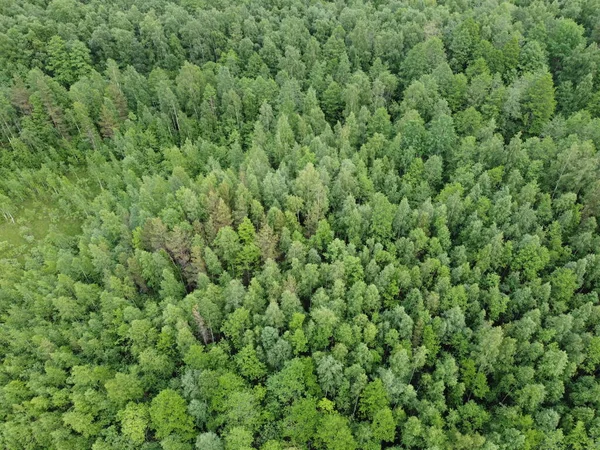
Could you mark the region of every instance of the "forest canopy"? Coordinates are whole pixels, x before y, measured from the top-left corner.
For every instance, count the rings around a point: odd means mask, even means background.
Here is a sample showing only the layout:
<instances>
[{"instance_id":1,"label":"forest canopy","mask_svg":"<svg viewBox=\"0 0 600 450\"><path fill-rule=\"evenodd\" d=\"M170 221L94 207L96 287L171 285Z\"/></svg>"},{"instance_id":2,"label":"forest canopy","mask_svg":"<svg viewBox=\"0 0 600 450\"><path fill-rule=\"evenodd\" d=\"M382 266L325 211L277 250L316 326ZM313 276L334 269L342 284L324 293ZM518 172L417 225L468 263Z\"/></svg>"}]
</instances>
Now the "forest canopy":
<instances>
[{"instance_id":1,"label":"forest canopy","mask_svg":"<svg viewBox=\"0 0 600 450\"><path fill-rule=\"evenodd\" d=\"M460 449L464 450L600 449L600 48L600 1L475 0L243 0L3 0L0 4L0 445L3 449L110 450Z\"/></svg>"}]
</instances>

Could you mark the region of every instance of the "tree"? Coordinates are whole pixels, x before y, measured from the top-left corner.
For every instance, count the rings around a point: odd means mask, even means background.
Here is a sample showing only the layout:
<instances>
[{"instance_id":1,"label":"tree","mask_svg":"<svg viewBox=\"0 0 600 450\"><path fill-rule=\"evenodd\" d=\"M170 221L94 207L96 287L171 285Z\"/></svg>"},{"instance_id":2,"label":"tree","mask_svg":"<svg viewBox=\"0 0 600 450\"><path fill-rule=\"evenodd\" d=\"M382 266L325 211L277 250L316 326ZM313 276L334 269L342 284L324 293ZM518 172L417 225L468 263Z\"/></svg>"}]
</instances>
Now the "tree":
<instances>
[{"instance_id":1,"label":"tree","mask_svg":"<svg viewBox=\"0 0 600 450\"><path fill-rule=\"evenodd\" d=\"M334 394L341 383L343 375L343 367L341 363L335 360L332 356L328 355L320 360L317 365L317 372L320 384L326 395L329 393Z\"/></svg>"},{"instance_id":2,"label":"tree","mask_svg":"<svg viewBox=\"0 0 600 450\"><path fill-rule=\"evenodd\" d=\"M371 233L375 236L382 240L390 238L392 233L392 226L394 218L395 210L394 206L389 201L386 196L381 193L377 193L373 196L372 203Z\"/></svg>"},{"instance_id":3,"label":"tree","mask_svg":"<svg viewBox=\"0 0 600 450\"><path fill-rule=\"evenodd\" d=\"M244 335L246 330L250 324L250 316L249 311L242 307L232 312L227 318L221 327L222 331L231 341L235 348L241 349L243 344Z\"/></svg>"},{"instance_id":4,"label":"tree","mask_svg":"<svg viewBox=\"0 0 600 450\"><path fill-rule=\"evenodd\" d=\"M143 389L137 377L132 374L116 373L113 379L106 382L105 386L108 398L112 401L119 405L123 405L127 402L134 400L139 400L143 395Z\"/></svg>"},{"instance_id":5,"label":"tree","mask_svg":"<svg viewBox=\"0 0 600 450\"><path fill-rule=\"evenodd\" d=\"M227 433L224 439L225 441L225 450L250 450L252 447L253 437L251 433L246 429L242 427L234 427Z\"/></svg>"},{"instance_id":6,"label":"tree","mask_svg":"<svg viewBox=\"0 0 600 450\"><path fill-rule=\"evenodd\" d=\"M541 43L536 40L530 40L524 44L519 55L519 67L522 72L527 72L534 73L543 69L547 63L547 58L545 52Z\"/></svg>"},{"instance_id":7,"label":"tree","mask_svg":"<svg viewBox=\"0 0 600 450\"><path fill-rule=\"evenodd\" d=\"M105 97L97 124L99 125L102 137L107 138L112 138L117 130L118 130L120 125L120 121L119 112L112 101L108 98Z\"/></svg>"},{"instance_id":8,"label":"tree","mask_svg":"<svg viewBox=\"0 0 600 450\"><path fill-rule=\"evenodd\" d=\"M417 447L421 441L423 432L423 426L420 420L414 416L410 416L404 424L401 436L402 436L401 441L408 447Z\"/></svg>"},{"instance_id":9,"label":"tree","mask_svg":"<svg viewBox=\"0 0 600 450\"><path fill-rule=\"evenodd\" d=\"M479 371L489 371L495 362L499 354L503 336L502 328L498 327L491 327L487 324L479 329L477 333L477 337L478 341L477 346L477 351L475 354L475 360Z\"/></svg>"},{"instance_id":10,"label":"tree","mask_svg":"<svg viewBox=\"0 0 600 450\"><path fill-rule=\"evenodd\" d=\"M89 143L94 150L98 150L98 142L99 140L95 126L92 121L86 106L79 102L73 102L73 111L75 119L82 133L82 134Z\"/></svg>"},{"instance_id":11,"label":"tree","mask_svg":"<svg viewBox=\"0 0 600 450\"><path fill-rule=\"evenodd\" d=\"M590 439L587 435L585 427L583 421L578 421L576 425L566 437L565 441L569 446L575 450L582 450L588 447L593 444Z\"/></svg>"},{"instance_id":12,"label":"tree","mask_svg":"<svg viewBox=\"0 0 600 450\"><path fill-rule=\"evenodd\" d=\"M185 439L191 438L194 434L194 429L192 417L188 415L186 402L177 392L171 389L164 389L152 400L149 411L151 422L151 426L156 432L156 436L161 439L175 433Z\"/></svg>"},{"instance_id":13,"label":"tree","mask_svg":"<svg viewBox=\"0 0 600 450\"><path fill-rule=\"evenodd\" d=\"M52 73L54 78L62 84L66 86L70 86L81 77L88 74L91 70L90 63L90 54L89 50L85 44L78 40L67 43L66 44L60 36L53 36L48 43L47 49L48 55L48 60L47 67Z\"/></svg>"},{"instance_id":14,"label":"tree","mask_svg":"<svg viewBox=\"0 0 600 450\"><path fill-rule=\"evenodd\" d=\"M149 424L149 412L146 405L131 402L127 404L126 408L120 411L119 414L122 432L130 441L136 445L141 445L146 439L146 434Z\"/></svg>"},{"instance_id":15,"label":"tree","mask_svg":"<svg viewBox=\"0 0 600 450\"><path fill-rule=\"evenodd\" d=\"M373 435L375 439L387 442L393 442L395 439L395 430L396 426L392 412L389 408L383 408L374 414L372 427L373 431Z\"/></svg>"},{"instance_id":16,"label":"tree","mask_svg":"<svg viewBox=\"0 0 600 450\"><path fill-rule=\"evenodd\" d=\"M554 271L551 276L552 295L557 302L569 302L578 286L576 274L572 270L564 268L559 268Z\"/></svg>"},{"instance_id":17,"label":"tree","mask_svg":"<svg viewBox=\"0 0 600 450\"><path fill-rule=\"evenodd\" d=\"M314 373L314 364L311 359L305 360L296 357L284 363L284 367L278 372L272 375L267 381L267 392L277 398L280 404L284 405L290 403L294 400L303 396L319 396L321 392L316 380Z\"/></svg>"},{"instance_id":18,"label":"tree","mask_svg":"<svg viewBox=\"0 0 600 450\"><path fill-rule=\"evenodd\" d=\"M574 52L576 48L584 43L584 39L583 34L584 30L582 26L578 24L570 18L561 18L554 21L550 30L547 44L550 63L553 72L559 72L563 69L564 61Z\"/></svg>"},{"instance_id":19,"label":"tree","mask_svg":"<svg viewBox=\"0 0 600 450\"><path fill-rule=\"evenodd\" d=\"M455 148L458 138L455 130L453 118L446 114L441 114L430 121L429 128L428 140L432 155L448 157Z\"/></svg>"},{"instance_id":20,"label":"tree","mask_svg":"<svg viewBox=\"0 0 600 450\"><path fill-rule=\"evenodd\" d=\"M464 69L471 58L474 51L477 47L479 43L480 35L479 25L472 17L465 20L454 30L449 49L452 55L451 64L456 71L461 71Z\"/></svg>"},{"instance_id":21,"label":"tree","mask_svg":"<svg viewBox=\"0 0 600 450\"><path fill-rule=\"evenodd\" d=\"M377 377L377 379L369 383L365 388L361 395L359 406L359 410L364 417L374 420L376 413L388 407L389 401L381 379Z\"/></svg>"},{"instance_id":22,"label":"tree","mask_svg":"<svg viewBox=\"0 0 600 450\"><path fill-rule=\"evenodd\" d=\"M319 174L312 163L308 163L299 173L294 183L295 193L303 202L302 212L305 214L307 226L309 230L315 230L319 221L327 211L329 206L328 195L328 190L321 180Z\"/></svg>"},{"instance_id":23,"label":"tree","mask_svg":"<svg viewBox=\"0 0 600 450\"><path fill-rule=\"evenodd\" d=\"M218 435L213 432L206 432L198 435L195 445L196 449L201 450L223 450L224 448L223 444L221 440Z\"/></svg>"},{"instance_id":24,"label":"tree","mask_svg":"<svg viewBox=\"0 0 600 450\"><path fill-rule=\"evenodd\" d=\"M284 419L285 428L283 432L284 436L289 437L296 445L307 445L307 443L314 439L318 428L320 417L317 407L317 401L313 398L304 398L296 400L290 408Z\"/></svg>"},{"instance_id":25,"label":"tree","mask_svg":"<svg viewBox=\"0 0 600 450\"><path fill-rule=\"evenodd\" d=\"M218 256L228 265L229 270L233 269L239 257L239 254L242 248L239 239L238 234L229 226L225 226L219 230L215 239L215 245L218 252Z\"/></svg>"},{"instance_id":26,"label":"tree","mask_svg":"<svg viewBox=\"0 0 600 450\"><path fill-rule=\"evenodd\" d=\"M545 126L552 116L556 106L555 93L552 77L548 72L536 74L531 76L524 95L523 105L524 109L523 114L523 123L528 129L530 134L540 134Z\"/></svg>"},{"instance_id":27,"label":"tree","mask_svg":"<svg viewBox=\"0 0 600 450\"><path fill-rule=\"evenodd\" d=\"M259 261L261 254L260 249L256 243L256 235L254 226L250 220L246 217L239 226L238 231L238 235L242 244L242 248L237 256L237 262L240 268L243 273L248 273L256 267Z\"/></svg>"},{"instance_id":28,"label":"tree","mask_svg":"<svg viewBox=\"0 0 600 450\"><path fill-rule=\"evenodd\" d=\"M434 37L419 43L409 50L402 64L401 71L401 79L406 87L414 80L419 78L423 75L431 73L436 67L446 61L446 57L443 43L438 37Z\"/></svg>"},{"instance_id":29,"label":"tree","mask_svg":"<svg viewBox=\"0 0 600 450\"><path fill-rule=\"evenodd\" d=\"M539 238L536 236L525 235L520 244L517 252L511 264L512 268L518 270L523 270L524 274L528 279L532 279L536 277L538 271L544 268L549 261L549 253L547 249L540 245Z\"/></svg>"},{"instance_id":30,"label":"tree","mask_svg":"<svg viewBox=\"0 0 600 450\"><path fill-rule=\"evenodd\" d=\"M322 96L322 108L325 113L326 117L330 123L334 123L341 119L344 105L343 94L342 88L340 86L336 81L331 81Z\"/></svg>"},{"instance_id":31,"label":"tree","mask_svg":"<svg viewBox=\"0 0 600 450\"><path fill-rule=\"evenodd\" d=\"M266 367L258 358L256 351L251 345L245 345L236 356L236 364L241 375L253 380L261 379L266 374Z\"/></svg>"},{"instance_id":32,"label":"tree","mask_svg":"<svg viewBox=\"0 0 600 450\"><path fill-rule=\"evenodd\" d=\"M327 414L321 419L317 435L318 441L322 443L323 447L328 450L353 450L357 448L357 445L348 426L347 419L337 413L330 413L332 414Z\"/></svg>"},{"instance_id":33,"label":"tree","mask_svg":"<svg viewBox=\"0 0 600 450\"><path fill-rule=\"evenodd\" d=\"M193 115L199 119L199 108L203 99L203 90L205 86L205 78L201 69L197 66L186 61L180 69L176 79L175 89L179 99L180 104L184 107L184 111L189 115Z\"/></svg>"}]
</instances>

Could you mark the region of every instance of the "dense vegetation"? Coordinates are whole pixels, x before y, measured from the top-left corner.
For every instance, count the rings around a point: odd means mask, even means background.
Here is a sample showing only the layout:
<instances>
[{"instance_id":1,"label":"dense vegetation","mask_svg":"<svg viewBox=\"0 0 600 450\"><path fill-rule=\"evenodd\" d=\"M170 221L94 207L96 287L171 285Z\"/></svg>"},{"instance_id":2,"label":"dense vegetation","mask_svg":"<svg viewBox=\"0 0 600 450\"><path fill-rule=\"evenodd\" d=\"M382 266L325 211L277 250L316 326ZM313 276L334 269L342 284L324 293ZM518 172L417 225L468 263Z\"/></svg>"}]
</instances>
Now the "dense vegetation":
<instances>
[{"instance_id":1,"label":"dense vegetation","mask_svg":"<svg viewBox=\"0 0 600 450\"><path fill-rule=\"evenodd\" d=\"M400 1L206 0L5 0L0 3L0 341L0 447L4 449L164 449L168 450L315 449L600 449L600 155L600 1L404 0Z\"/></svg>"}]
</instances>

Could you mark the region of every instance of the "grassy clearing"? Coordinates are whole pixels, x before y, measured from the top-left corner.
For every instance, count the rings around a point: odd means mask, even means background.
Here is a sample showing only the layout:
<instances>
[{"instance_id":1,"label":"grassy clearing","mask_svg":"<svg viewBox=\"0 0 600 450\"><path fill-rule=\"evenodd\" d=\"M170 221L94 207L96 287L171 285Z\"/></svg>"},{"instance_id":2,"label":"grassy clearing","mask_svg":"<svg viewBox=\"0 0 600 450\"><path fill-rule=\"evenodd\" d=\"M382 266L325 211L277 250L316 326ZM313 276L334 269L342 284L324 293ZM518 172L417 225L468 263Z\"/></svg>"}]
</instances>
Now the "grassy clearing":
<instances>
[{"instance_id":1,"label":"grassy clearing","mask_svg":"<svg viewBox=\"0 0 600 450\"><path fill-rule=\"evenodd\" d=\"M51 233L62 234L73 236L79 233L81 225L79 220L64 216L56 204L35 199L24 202L13 216L15 221L5 220L0 221L0 240L2 252L21 259L33 246L42 241Z\"/></svg>"}]
</instances>

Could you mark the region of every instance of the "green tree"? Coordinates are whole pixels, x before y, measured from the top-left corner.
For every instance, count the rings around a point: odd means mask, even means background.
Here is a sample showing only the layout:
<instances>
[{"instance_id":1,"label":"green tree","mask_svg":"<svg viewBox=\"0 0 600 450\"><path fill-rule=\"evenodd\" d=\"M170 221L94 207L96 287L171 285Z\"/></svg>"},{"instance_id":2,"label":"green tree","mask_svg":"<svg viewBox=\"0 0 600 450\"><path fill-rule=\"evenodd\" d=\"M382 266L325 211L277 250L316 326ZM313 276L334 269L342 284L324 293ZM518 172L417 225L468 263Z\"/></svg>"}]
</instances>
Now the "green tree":
<instances>
[{"instance_id":1,"label":"green tree","mask_svg":"<svg viewBox=\"0 0 600 450\"><path fill-rule=\"evenodd\" d=\"M395 430L396 426L392 411L388 408L383 408L374 414L372 427L373 431L373 435L375 439L387 442L393 442L395 439Z\"/></svg>"},{"instance_id":2,"label":"green tree","mask_svg":"<svg viewBox=\"0 0 600 450\"><path fill-rule=\"evenodd\" d=\"M323 94L322 103L323 110L325 113L326 117L330 123L334 123L341 119L344 105L343 91L339 84L335 81L331 81Z\"/></svg>"},{"instance_id":3,"label":"green tree","mask_svg":"<svg viewBox=\"0 0 600 450\"><path fill-rule=\"evenodd\" d=\"M136 445L141 445L146 439L146 435L149 424L149 414L148 407L144 404L140 404L131 402L127 404L126 408L119 412L119 416L121 423L122 432L130 441Z\"/></svg>"},{"instance_id":4,"label":"green tree","mask_svg":"<svg viewBox=\"0 0 600 450\"><path fill-rule=\"evenodd\" d=\"M335 360L332 356L328 355L321 359L317 364L317 372L321 386L327 396L328 393L334 394L341 383L343 375L343 367L341 363Z\"/></svg>"},{"instance_id":5,"label":"green tree","mask_svg":"<svg viewBox=\"0 0 600 450\"><path fill-rule=\"evenodd\" d=\"M225 436L225 450L249 450L252 448L253 438L252 434L246 429L242 427L233 427Z\"/></svg>"},{"instance_id":6,"label":"green tree","mask_svg":"<svg viewBox=\"0 0 600 450\"><path fill-rule=\"evenodd\" d=\"M319 425L320 415L317 409L317 401L313 398L304 398L296 400L290 408L284 419L284 425L283 432L284 436L289 437L296 445L307 445L308 442L314 439Z\"/></svg>"},{"instance_id":7,"label":"green tree","mask_svg":"<svg viewBox=\"0 0 600 450\"><path fill-rule=\"evenodd\" d=\"M237 256L237 263L239 266L242 273L248 273L254 269L258 264L260 259L261 253L260 249L256 243L256 235L254 226L250 220L246 216L238 228L238 233L242 246Z\"/></svg>"},{"instance_id":8,"label":"green tree","mask_svg":"<svg viewBox=\"0 0 600 450\"><path fill-rule=\"evenodd\" d=\"M192 417L188 415L186 402L177 392L171 389L164 389L152 400L149 411L151 422L151 426L156 432L156 436L161 439L175 433L185 439L191 438L194 434L194 429Z\"/></svg>"},{"instance_id":9,"label":"green tree","mask_svg":"<svg viewBox=\"0 0 600 450\"><path fill-rule=\"evenodd\" d=\"M238 258L242 247L237 233L229 226L225 226L219 230L215 239L215 245L220 259L228 265L229 270L233 269Z\"/></svg>"},{"instance_id":10,"label":"green tree","mask_svg":"<svg viewBox=\"0 0 600 450\"><path fill-rule=\"evenodd\" d=\"M327 414L321 419L317 435L318 441L322 443L323 447L328 450L352 450L358 447L349 427L347 419L337 413L333 413L331 414Z\"/></svg>"},{"instance_id":11,"label":"green tree","mask_svg":"<svg viewBox=\"0 0 600 450\"><path fill-rule=\"evenodd\" d=\"M48 43L47 47L48 57L47 67L52 73L54 78L62 84L66 86L70 86L80 78L86 75L91 71L90 58L90 52L86 45L77 39L66 44L60 36L53 36Z\"/></svg>"},{"instance_id":12,"label":"green tree","mask_svg":"<svg viewBox=\"0 0 600 450\"><path fill-rule=\"evenodd\" d=\"M438 37L433 37L423 42L418 43L408 52L401 68L402 80L406 87L414 80L419 78L423 75L431 73L436 67L446 61L446 57L443 43Z\"/></svg>"},{"instance_id":13,"label":"green tree","mask_svg":"<svg viewBox=\"0 0 600 450\"><path fill-rule=\"evenodd\" d=\"M376 380L369 383L365 388L361 395L359 406L359 411L367 418L373 420L378 412L388 407L389 405L389 400L381 379L377 378Z\"/></svg>"},{"instance_id":14,"label":"green tree","mask_svg":"<svg viewBox=\"0 0 600 450\"><path fill-rule=\"evenodd\" d=\"M376 193L373 197L372 202L372 206L371 233L378 238L382 240L389 239L392 233L392 228L395 212L395 208L389 201L386 196L381 193Z\"/></svg>"},{"instance_id":15,"label":"green tree","mask_svg":"<svg viewBox=\"0 0 600 450\"><path fill-rule=\"evenodd\" d=\"M556 106L555 93L552 77L548 72L537 74L531 76L526 90L525 91L523 102L523 122L530 134L540 134L547 123L553 115Z\"/></svg>"},{"instance_id":16,"label":"green tree","mask_svg":"<svg viewBox=\"0 0 600 450\"><path fill-rule=\"evenodd\" d=\"M329 207L328 194L328 190L321 180L319 174L312 163L308 163L299 173L294 183L295 189L295 193L303 202L303 206L302 210L306 218L306 224L309 230L315 230L319 221L327 211Z\"/></svg>"},{"instance_id":17,"label":"green tree","mask_svg":"<svg viewBox=\"0 0 600 450\"><path fill-rule=\"evenodd\" d=\"M195 445L196 449L201 450L223 450L224 447L222 442L218 435L213 432L206 432L198 435Z\"/></svg>"},{"instance_id":18,"label":"green tree","mask_svg":"<svg viewBox=\"0 0 600 450\"><path fill-rule=\"evenodd\" d=\"M266 374L266 367L258 358L256 351L252 346L246 344L235 357L235 361L241 375L253 380L261 379Z\"/></svg>"}]
</instances>

